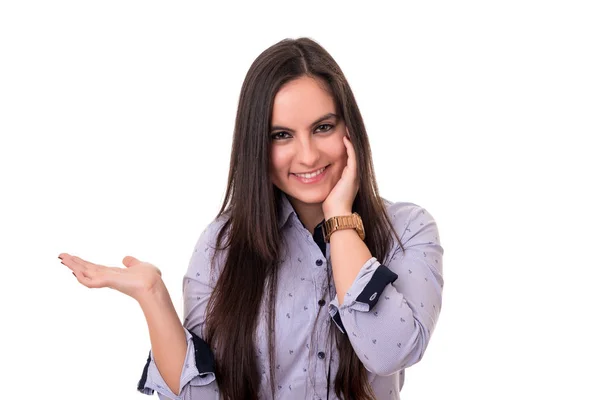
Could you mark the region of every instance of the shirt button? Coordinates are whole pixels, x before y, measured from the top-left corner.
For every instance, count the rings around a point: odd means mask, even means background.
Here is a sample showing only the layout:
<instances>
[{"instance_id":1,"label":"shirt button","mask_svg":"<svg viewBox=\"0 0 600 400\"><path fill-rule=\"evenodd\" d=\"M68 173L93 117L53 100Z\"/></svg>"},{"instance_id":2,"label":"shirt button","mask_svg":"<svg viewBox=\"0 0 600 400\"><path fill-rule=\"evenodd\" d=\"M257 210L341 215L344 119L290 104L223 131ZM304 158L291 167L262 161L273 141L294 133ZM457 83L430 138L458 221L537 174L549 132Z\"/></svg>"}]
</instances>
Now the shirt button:
<instances>
[{"instance_id":1,"label":"shirt button","mask_svg":"<svg viewBox=\"0 0 600 400\"><path fill-rule=\"evenodd\" d=\"M325 353L321 351L319 353L318 351L318 355L317 353L319 359L321 359L321 360L325 358Z\"/></svg>"},{"instance_id":2,"label":"shirt button","mask_svg":"<svg viewBox=\"0 0 600 400\"><path fill-rule=\"evenodd\" d=\"M325 300L323 299L321 299L318 301L318 305L322 307L323 306L325 305Z\"/></svg>"},{"instance_id":3,"label":"shirt button","mask_svg":"<svg viewBox=\"0 0 600 400\"><path fill-rule=\"evenodd\" d=\"M321 259L317 259L319 260L316 260L316 265L318 266L322 266L323 262Z\"/></svg>"}]
</instances>

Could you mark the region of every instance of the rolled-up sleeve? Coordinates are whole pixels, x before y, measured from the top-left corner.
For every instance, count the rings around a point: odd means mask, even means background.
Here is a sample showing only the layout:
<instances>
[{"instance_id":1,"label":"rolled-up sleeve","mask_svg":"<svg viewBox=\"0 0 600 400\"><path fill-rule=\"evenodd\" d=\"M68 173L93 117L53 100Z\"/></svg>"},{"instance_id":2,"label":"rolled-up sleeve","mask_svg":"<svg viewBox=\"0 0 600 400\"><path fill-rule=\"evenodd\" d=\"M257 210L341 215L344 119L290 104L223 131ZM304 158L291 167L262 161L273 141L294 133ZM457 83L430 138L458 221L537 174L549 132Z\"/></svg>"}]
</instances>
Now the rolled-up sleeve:
<instances>
[{"instance_id":1,"label":"rolled-up sleeve","mask_svg":"<svg viewBox=\"0 0 600 400\"><path fill-rule=\"evenodd\" d=\"M184 364L180 378L180 392L177 396L171 391L161 375L154 361L152 351L149 352L137 389L141 393L151 395L156 391L160 399L168 399L213 398L217 399L219 395L215 373L215 362L213 352L201 336L204 326L206 308L216 281L210 262L214 249L214 237L218 222L213 221L202 233L196 244L186 273L183 279L182 286L184 302L184 320L183 325L187 342L187 349Z\"/></svg>"},{"instance_id":2,"label":"rolled-up sleeve","mask_svg":"<svg viewBox=\"0 0 600 400\"><path fill-rule=\"evenodd\" d=\"M179 396L175 395L164 381L155 363L151 350L138 385L138 391L144 394L153 395L155 391L169 399L183 399L188 384L195 386L202 386L207 385L215 380L214 361L214 357L207 344L200 338L188 330L184 328L188 346L180 380L180 386L181 390Z\"/></svg>"},{"instance_id":3,"label":"rolled-up sleeve","mask_svg":"<svg viewBox=\"0 0 600 400\"><path fill-rule=\"evenodd\" d=\"M389 375L416 363L421 360L437 321L441 307L443 282L442 271L442 262L443 250L441 246L436 222L425 209L410 203L397 203L391 206L392 222L403 243L404 252L396 242L393 251L387 258L387 265L383 265L374 257L365 262L347 293L342 304L338 302L337 296L330 302L329 311L333 320L341 331L347 334L357 355L368 370L378 375Z\"/></svg>"}]
</instances>

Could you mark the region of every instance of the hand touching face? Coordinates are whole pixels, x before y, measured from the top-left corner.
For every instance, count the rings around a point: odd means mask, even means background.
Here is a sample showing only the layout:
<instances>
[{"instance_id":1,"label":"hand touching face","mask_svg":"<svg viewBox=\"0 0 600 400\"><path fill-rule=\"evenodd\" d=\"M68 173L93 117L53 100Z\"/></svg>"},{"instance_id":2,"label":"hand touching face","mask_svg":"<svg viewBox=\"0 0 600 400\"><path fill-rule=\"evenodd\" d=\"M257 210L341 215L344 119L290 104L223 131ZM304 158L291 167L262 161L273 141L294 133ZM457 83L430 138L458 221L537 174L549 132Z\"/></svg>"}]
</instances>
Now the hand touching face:
<instances>
[{"instance_id":1,"label":"hand touching face","mask_svg":"<svg viewBox=\"0 0 600 400\"><path fill-rule=\"evenodd\" d=\"M359 185L358 178L356 156L353 145L350 140L348 131L346 127L348 135L343 137L343 142L345 146L347 154L347 163L343 170L340 178L323 203L323 212L326 219L336 216L343 215L350 215L352 212L352 205L357 194Z\"/></svg>"}]
</instances>

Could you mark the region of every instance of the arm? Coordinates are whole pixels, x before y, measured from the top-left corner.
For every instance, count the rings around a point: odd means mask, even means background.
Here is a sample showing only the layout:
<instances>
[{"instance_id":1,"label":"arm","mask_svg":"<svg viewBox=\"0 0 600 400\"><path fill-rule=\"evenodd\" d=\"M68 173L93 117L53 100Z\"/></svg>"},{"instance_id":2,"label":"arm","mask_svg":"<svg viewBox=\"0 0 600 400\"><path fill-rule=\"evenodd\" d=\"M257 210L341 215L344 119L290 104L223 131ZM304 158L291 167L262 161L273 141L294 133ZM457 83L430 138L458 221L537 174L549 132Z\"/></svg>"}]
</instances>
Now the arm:
<instances>
[{"instance_id":1,"label":"arm","mask_svg":"<svg viewBox=\"0 0 600 400\"><path fill-rule=\"evenodd\" d=\"M144 313L148 326L154 362L165 382L173 393L179 395L180 386L180 379L186 354L187 346L186 335L164 283L161 279L156 286L155 290L138 301Z\"/></svg>"},{"instance_id":2,"label":"arm","mask_svg":"<svg viewBox=\"0 0 600 400\"><path fill-rule=\"evenodd\" d=\"M182 282L184 305L184 323L180 323L166 290L159 295L147 298L142 306L150 327L152 347L138 386L138 391L150 395L157 391L161 399L218 398L219 394L214 371L214 358L211 350L202 337L202 331L204 326L206 307L213 290L215 281L211 275L210 256L215 225L213 222L200 236L196 244L186 273Z\"/></svg>"},{"instance_id":3,"label":"arm","mask_svg":"<svg viewBox=\"0 0 600 400\"><path fill-rule=\"evenodd\" d=\"M330 250L333 276L338 300L341 304L344 299L344 295L351 286L363 266L372 256L371 252L363 241L359 236L355 229L346 229L344 230L339 230L333 233L330 238ZM347 213L342 215L349 215L352 213Z\"/></svg>"},{"instance_id":4,"label":"arm","mask_svg":"<svg viewBox=\"0 0 600 400\"><path fill-rule=\"evenodd\" d=\"M421 360L439 316L443 283L442 272L442 260L443 250L439 242L437 226L431 215L419 206L402 203L392 205L393 224L401 239L405 249L404 254L396 242L388 265L382 265L375 257L371 257L358 268L356 266L363 258L351 259L352 251L340 240L334 243L335 232L331 238L331 249L334 278L337 290L338 279L347 286L348 275L354 274L353 279L340 303L339 296L330 303L330 313L335 321L341 319L342 325L338 327L347 334L357 355L368 370L378 375L389 375L416 363ZM335 278L336 271L341 279Z\"/></svg>"}]
</instances>

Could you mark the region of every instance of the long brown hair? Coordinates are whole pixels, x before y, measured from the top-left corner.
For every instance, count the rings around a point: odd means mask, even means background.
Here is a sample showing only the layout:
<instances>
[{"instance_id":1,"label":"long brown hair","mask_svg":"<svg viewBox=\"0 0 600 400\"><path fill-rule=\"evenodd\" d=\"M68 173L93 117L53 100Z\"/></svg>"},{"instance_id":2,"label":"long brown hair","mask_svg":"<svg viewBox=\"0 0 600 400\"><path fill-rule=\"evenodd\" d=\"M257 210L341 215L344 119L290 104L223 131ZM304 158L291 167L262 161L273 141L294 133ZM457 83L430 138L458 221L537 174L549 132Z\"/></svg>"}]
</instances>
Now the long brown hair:
<instances>
[{"instance_id":1,"label":"long brown hair","mask_svg":"<svg viewBox=\"0 0 600 400\"><path fill-rule=\"evenodd\" d=\"M369 143L363 121L350 87L339 66L325 49L309 38L283 39L262 52L251 66L242 85L235 124L226 194L217 218L224 214L228 216L217 237L216 249L228 250L223 267L207 307L205 338L215 353L217 382L224 398L229 400L258 399L260 381L255 344L259 310L265 295L267 301L269 358L274 366L275 300L280 253L281 233L278 227L279 199L278 190L270 180L269 169L270 145L269 133L274 98L279 89L286 83L302 76L309 76L325 83L334 100L338 113L347 125L356 152L359 180L359 189L352 208L362 216L366 234L366 245L377 260L384 260L393 243L392 233L400 241L387 215L384 203L378 192ZM337 396L346 399L375 399L367 378L367 372L354 351L348 338L332 324L340 359L334 387ZM271 391L274 395L274 370L270 370Z\"/></svg>"}]
</instances>

